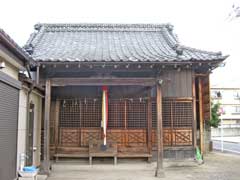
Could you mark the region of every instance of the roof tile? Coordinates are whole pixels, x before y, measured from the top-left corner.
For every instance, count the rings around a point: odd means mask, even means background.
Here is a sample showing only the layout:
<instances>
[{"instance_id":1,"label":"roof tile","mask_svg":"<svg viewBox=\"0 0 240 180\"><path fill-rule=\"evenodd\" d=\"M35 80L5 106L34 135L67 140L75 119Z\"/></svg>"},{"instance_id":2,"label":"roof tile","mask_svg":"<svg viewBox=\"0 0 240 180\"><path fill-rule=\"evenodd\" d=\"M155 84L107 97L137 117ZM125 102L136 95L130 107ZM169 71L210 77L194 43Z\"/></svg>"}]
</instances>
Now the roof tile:
<instances>
[{"instance_id":1,"label":"roof tile","mask_svg":"<svg viewBox=\"0 0 240 180\"><path fill-rule=\"evenodd\" d=\"M38 31L31 36L25 47L26 49L31 46L33 47L32 57L36 60L47 61L108 61L130 61L150 62L169 61L216 60L224 60L227 56L223 56L219 53L204 51L180 45L175 34L173 34L173 26L169 24L156 24L158 25L150 24L37 24L34 28Z\"/></svg>"}]
</instances>

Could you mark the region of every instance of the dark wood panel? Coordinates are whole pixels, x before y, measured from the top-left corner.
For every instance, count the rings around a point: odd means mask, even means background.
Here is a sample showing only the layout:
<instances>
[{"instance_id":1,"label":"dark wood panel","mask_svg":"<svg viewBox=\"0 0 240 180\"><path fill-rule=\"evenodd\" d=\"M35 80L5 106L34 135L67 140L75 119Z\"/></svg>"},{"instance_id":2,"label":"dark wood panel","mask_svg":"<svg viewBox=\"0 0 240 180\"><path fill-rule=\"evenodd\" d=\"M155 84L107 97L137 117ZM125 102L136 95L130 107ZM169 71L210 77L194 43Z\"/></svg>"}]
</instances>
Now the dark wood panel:
<instances>
[{"instance_id":1,"label":"dark wood panel","mask_svg":"<svg viewBox=\"0 0 240 180\"><path fill-rule=\"evenodd\" d=\"M163 81L162 89L163 97L192 97L192 71L190 70L181 70L180 72L174 71L168 71L164 72L162 77Z\"/></svg>"},{"instance_id":2,"label":"dark wood panel","mask_svg":"<svg viewBox=\"0 0 240 180\"><path fill-rule=\"evenodd\" d=\"M209 79L209 75L201 77L201 81L202 93L202 106L203 116L204 120L209 120L211 116L211 112L210 110L211 106L210 97L210 87L209 89L210 84Z\"/></svg>"}]
</instances>

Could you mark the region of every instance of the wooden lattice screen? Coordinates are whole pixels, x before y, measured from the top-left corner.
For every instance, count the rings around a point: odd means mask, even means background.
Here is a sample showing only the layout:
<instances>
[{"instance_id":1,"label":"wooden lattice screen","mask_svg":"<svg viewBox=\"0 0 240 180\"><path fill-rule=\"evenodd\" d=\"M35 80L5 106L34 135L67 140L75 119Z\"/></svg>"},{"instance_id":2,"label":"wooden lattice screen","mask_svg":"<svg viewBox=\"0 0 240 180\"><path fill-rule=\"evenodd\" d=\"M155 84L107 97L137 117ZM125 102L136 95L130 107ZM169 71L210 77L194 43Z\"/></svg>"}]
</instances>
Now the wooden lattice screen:
<instances>
[{"instance_id":1,"label":"wooden lattice screen","mask_svg":"<svg viewBox=\"0 0 240 180\"><path fill-rule=\"evenodd\" d=\"M110 99L109 102L109 114L108 127L111 128L124 128L125 126L126 121L125 120L127 116L126 112L126 101L117 99Z\"/></svg>"},{"instance_id":2,"label":"wooden lattice screen","mask_svg":"<svg viewBox=\"0 0 240 180\"><path fill-rule=\"evenodd\" d=\"M101 116L102 118L101 111L101 103L100 99L80 99L76 100L65 100L61 101L60 112L60 119L59 123L60 127L100 127L101 123Z\"/></svg>"},{"instance_id":3,"label":"wooden lattice screen","mask_svg":"<svg viewBox=\"0 0 240 180\"><path fill-rule=\"evenodd\" d=\"M170 127L176 128L181 127L192 127L193 116L192 101L187 101L173 100L163 99L162 109L163 117L163 127L169 128ZM152 127L155 128L156 128L156 103L153 99L152 104Z\"/></svg>"},{"instance_id":4,"label":"wooden lattice screen","mask_svg":"<svg viewBox=\"0 0 240 180\"><path fill-rule=\"evenodd\" d=\"M135 99L131 101L128 101L127 104L127 128L146 128L147 126L147 101L144 101L140 99Z\"/></svg>"},{"instance_id":5,"label":"wooden lattice screen","mask_svg":"<svg viewBox=\"0 0 240 180\"><path fill-rule=\"evenodd\" d=\"M91 139L101 139L101 120L102 116L101 109L102 104L100 98L90 99L66 100L60 100L59 127L59 143L63 146L81 146L85 147ZM128 145L139 144L146 145L147 129L147 99L136 98L132 99L109 99L109 106L108 135L108 139L116 140L120 144ZM171 99L163 99L163 124L164 146L192 145L192 126L193 116L192 101L182 101ZM156 142L155 136L156 121L156 103L154 99L152 99L152 139L153 147Z\"/></svg>"},{"instance_id":6,"label":"wooden lattice screen","mask_svg":"<svg viewBox=\"0 0 240 180\"><path fill-rule=\"evenodd\" d=\"M177 146L188 145L192 145L192 132L193 112L192 101L188 100L184 100L170 99L163 98L162 110L163 130L163 136L164 146ZM152 121L153 133L152 137L153 141L153 146L156 145L155 133L156 123L156 101L152 100Z\"/></svg>"},{"instance_id":7,"label":"wooden lattice screen","mask_svg":"<svg viewBox=\"0 0 240 180\"><path fill-rule=\"evenodd\" d=\"M101 110L101 99L82 99L80 100L65 100L61 101L60 114L60 121L59 123L60 127L101 127L101 117L102 119ZM109 99L109 113L108 128L147 128L147 119L146 115L147 109L147 101L140 99Z\"/></svg>"}]
</instances>

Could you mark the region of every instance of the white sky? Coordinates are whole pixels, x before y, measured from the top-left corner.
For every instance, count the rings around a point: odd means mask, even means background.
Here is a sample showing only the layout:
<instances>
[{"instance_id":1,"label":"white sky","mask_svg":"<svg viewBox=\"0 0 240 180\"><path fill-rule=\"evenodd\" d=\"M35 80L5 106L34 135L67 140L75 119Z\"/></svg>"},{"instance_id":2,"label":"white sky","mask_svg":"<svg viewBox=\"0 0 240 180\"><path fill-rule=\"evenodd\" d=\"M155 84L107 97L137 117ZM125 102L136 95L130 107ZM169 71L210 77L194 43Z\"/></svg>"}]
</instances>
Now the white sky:
<instances>
[{"instance_id":1,"label":"white sky","mask_svg":"<svg viewBox=\"0 0 240 180\"><path fill-rule=\"evenodd\" d=\"M177 34L182 44L196 48L212 51L222 51L224 55L229 54L230 58L227 59L225 67L216 69L212 76L212 85L225 86L240 86L240 76L238 72L240 63L240 18L231 20L228 16L232 9L232 4L240 5L240 0L151 0L64 0L2 0L1 4L0 19L0 27L6 31L19 45L24 45L33 29L34 24L39 22L44 23L81 23L85 22L114 23L170 23L174 25L174 30Z\"/></svg>"}]
</instances>

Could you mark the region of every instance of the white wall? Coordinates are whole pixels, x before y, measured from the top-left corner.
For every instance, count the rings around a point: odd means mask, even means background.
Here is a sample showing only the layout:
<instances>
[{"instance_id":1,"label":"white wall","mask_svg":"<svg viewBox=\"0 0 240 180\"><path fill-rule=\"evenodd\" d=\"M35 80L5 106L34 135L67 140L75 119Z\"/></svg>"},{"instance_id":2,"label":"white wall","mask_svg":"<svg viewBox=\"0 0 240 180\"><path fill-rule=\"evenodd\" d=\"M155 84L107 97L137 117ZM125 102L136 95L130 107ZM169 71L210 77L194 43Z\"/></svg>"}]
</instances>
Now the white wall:
<instances>
[{"instance_id":1,"label":"white wall","mask_svg":"<svg viewBox=\"0 0 240 180\"><path fill-rule=\"evenodd\" d=\"M30 102L31 102L35 105L34 108L34 133L33 138L34 138L33 142L33 146L37 148L36 151L33 152L33 165L38 166L40 165L41 145L41 129L42 107L42 100L40 96L33 92L30 96Z\"/></svg>"},{"instance_id":2,"label":"white wall","mask_svg":"<svg viewBox=\"0 0 240 180\"><path fill-rule=\"evenodd\" d=\"M17 169L19 169L19 166L20 154L23 153L25 154L26 150L26 129L27 111L27 91L23 89L21 89L19 95L19 108L18 125L18 135L17 152Z\"/></svg>"},{"instance_id":3,"label":"white wall","mask_svg":"<svg viewBox=\"0 0 240 180\"><path fill-rule=\"evenodd\" d=\"M35 92L37 91L31 91L29 102L32 102L34 105L34 123L33 146L36 147L36 151L33 151L33 165L35 166L39 166L40 164L40 159L41 139L41 123L42 113L41 115L42 109L42 100L40 96ZM19 101L19 111L18 132L18 143L17 158L18 156L17 163L17 167L18 169L20 164L19 159L21 153L27 154L26 153L26 148L27 128L27 89L23 88L20 92Z\"/></svg>"}]
</instances>

